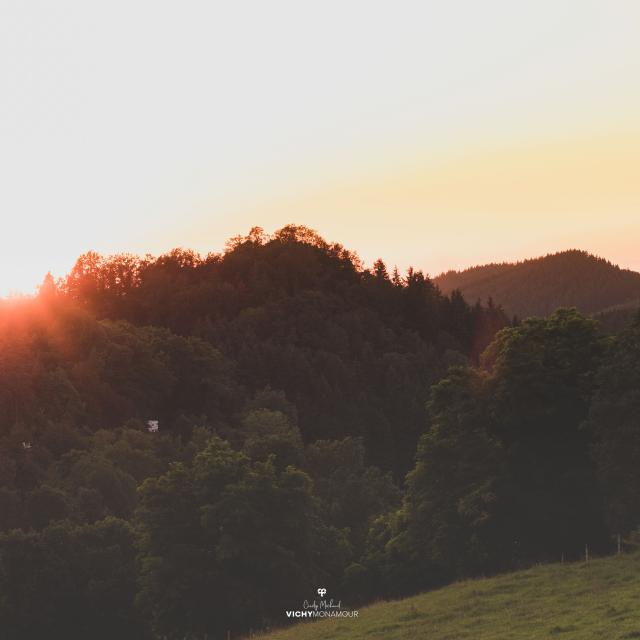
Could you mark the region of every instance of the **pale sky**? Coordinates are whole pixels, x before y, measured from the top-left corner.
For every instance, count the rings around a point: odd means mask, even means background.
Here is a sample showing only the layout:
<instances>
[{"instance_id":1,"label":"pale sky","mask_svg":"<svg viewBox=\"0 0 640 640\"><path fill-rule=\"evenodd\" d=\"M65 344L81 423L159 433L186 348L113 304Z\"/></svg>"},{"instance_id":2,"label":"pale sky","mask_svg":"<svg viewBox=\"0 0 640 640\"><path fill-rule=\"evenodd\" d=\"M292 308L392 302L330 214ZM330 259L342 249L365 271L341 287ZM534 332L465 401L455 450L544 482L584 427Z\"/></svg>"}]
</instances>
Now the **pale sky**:
<instances>
[{"instance_id":1,"label":"pale sky","mask_svg":"<svg viewBox=\"0 0 640 640\"><path fill-rule=\"evenodd\" d=\"M183 245L204 252L223 249L225 240L258 224L270 232L290 222L305 224L357 251L368 264L379 257L404 269L410 264L434 275L445 269L534 256L566 248L583 248L640 271L640 2L633 0L350 2L135 1L0 0L0 295L15 290L30 292L48 270L62 276L83 251L157 253Z\"/></svg>"}]
</instances>

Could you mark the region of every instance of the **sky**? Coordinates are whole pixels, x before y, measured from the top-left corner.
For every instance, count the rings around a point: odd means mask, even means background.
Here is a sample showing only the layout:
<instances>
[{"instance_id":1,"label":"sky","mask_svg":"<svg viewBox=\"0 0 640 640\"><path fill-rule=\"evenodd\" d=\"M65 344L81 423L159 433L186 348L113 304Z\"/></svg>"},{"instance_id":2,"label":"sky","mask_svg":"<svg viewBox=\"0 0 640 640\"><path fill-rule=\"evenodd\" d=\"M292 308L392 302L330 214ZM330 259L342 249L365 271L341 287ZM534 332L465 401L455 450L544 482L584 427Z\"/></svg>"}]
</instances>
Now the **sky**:
<instances>
[{"instance_id":1,"label":"sky","mask_svg":"<svg viewBox=\"0 0 640 640\"><path fill-rule=\"evenodd\" d=\"M226 239L260 225L269 233L291 222L306 225L358 252L367 265L380 257L391 266L420 268L433 275L452 268L535 256L568 248L585 249L640 271L640 3L635 0L433 1L212 2L147 0L73 1L0 0L0 295L32 292L47 271L62 277L85 250L158 254L179 245L205 252L222 250Z\"/></svg>"}]
</instances>

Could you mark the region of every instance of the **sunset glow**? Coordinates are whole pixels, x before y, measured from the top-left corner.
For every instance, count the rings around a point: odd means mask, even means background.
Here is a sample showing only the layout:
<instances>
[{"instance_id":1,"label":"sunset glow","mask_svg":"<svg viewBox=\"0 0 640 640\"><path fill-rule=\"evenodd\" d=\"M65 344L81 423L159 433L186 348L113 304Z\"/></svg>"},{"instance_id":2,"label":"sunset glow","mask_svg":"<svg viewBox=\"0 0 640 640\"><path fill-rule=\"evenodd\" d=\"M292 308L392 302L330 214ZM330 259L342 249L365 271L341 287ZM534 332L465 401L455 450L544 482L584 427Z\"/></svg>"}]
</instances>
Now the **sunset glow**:
<instances>
[{"instance_id":1,"label":"sunset glow","mask_svg":"<svg viewBox=\"0 0 640 640\"><path fill-rule=\"evenodd\" d=\"M11 1L0 1L0 210L3 227L0 242L0 294L32 291L48 270L61 277L82 251L160 253L180 244L203 252L221 250L227 238L260 224L269 232L290 222L307 225L357 251L368 264L378 257L405 269L410 263L431 273L485 262L518 259L576 246L640 271L640 4L633 1L594 2L476 3L161 3L148 1L107 3Z\"/></svg>"}]
</instances>

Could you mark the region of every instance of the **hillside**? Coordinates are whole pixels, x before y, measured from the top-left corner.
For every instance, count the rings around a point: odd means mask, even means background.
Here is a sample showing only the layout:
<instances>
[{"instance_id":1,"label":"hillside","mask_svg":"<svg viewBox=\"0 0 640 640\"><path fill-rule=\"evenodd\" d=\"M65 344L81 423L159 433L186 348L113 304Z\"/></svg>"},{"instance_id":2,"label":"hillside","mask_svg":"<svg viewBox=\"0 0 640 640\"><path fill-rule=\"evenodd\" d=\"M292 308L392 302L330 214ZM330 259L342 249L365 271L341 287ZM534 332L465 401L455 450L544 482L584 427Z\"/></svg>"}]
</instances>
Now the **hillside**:
<instances>
[{"instance_id":1,"label":"hillside","mask_svg":"<svg viewBox=\"0 0 640 640\"><path fill-rule=\"evenodd\" d=\"M568 564L554 577L517 594L511 577L482 596L485 583L433 591L471 577L505 575L516 568L582 558L585 544L599 557L611 552L612 537L630 535L640 525L640 320L612 337L603 336L596 322L571 308L511 325L499 305L469 305L458 291L446 296L420 271L389 274L381 260L365 270L355 254L303 227L287 226L269 237L258 229L230 241L225 253L203 256L181 248L159 257L82 255L64 281L46 277L37 297L0 303L0 622L2 639L141 640L180 638L220 640L283 625L285 612L323 586L346 603L368 604L430 591L429 604L384 605L362 622L365 635L382 638L411 625L429 629L432 612L453 639L461 605L481 617L466 616L468 627L509 626L491 611L508 600L515 616L527 621L530 591L543 599L535 611L556 607L551 579L581 603L614 585L608 577L583 584ZM580 624L557 616L555 633ZM574 606L564 602L565 618Z\"/></svg>"},{"instance_id":2,"label":"hillside","mask_svg":"<svg viewBox=\"0 0 640 640\"><path fill-rule=\"evenodd\" d=\"M294 405L303 438L308 442L320 438L365 437L368 458L400 479L411 466L418 436L424 428L426 393L451 365L478 356L508 320L501 310L467 306L459 296L445 297L417 270L395 284L381 262L372 272L364 269L354 254L338 244L329 244L310 229L289 225L269 237L259 229L252 229L248 236L232 238L225 254L202 257L182 248L154 259L125 255L103 257L92 253L81 256L61 287L63 297L101 319L129 322L137 326L160 326L182 336L196 336L217 348L233 365L234 377L250 395L268 386L282 391Z\"/></svg>"},{"instance_id":3,"label":"hillside","mask_svg":"<svg viewBox=\"0 0 640 640\"><path fill-rule=\"evenodd\" d=\"M459 288L468 301L485 300L491 297L509 313L521 317L547 315L562 306L576 307L583 313L593 314L612 308L637 306L640 296L640 273L618 267L606 260L578 250L571 250L515 263L491 264L473 267L462 271L448 271L433 280L445 294Z\"/></svg>"},{"instance_id":4,"label":"hillside","mask_svg":"<svg viewBox=\"0 0 640 640\"><path fill-rule=\"evenodd\" d=\"M588 640L640 638L640 609L637 595L640 588L640 553L594 560L587 565L583 563L544 565L527 570L486 579L469 580L403 600L379 603L360 609L358 619L329 620L318 622L304 622L286 630L262 636L263 640L362 640L366 638L402 639L459 640L467 638L475 640L521 640L537 638L562 638L566 640Z\"/></svg>"}]
</instances>

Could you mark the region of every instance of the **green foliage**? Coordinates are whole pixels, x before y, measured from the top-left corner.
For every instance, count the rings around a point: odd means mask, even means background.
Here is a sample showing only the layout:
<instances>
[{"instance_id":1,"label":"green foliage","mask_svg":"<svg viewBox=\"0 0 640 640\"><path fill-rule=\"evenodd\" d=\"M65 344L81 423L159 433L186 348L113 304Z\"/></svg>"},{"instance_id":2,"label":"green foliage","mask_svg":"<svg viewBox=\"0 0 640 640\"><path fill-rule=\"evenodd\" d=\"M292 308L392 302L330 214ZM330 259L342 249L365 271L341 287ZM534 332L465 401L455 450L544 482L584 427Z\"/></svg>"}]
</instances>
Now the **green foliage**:
<instances>
[{"instance_id":1,"label":"green foliage","mask_svg":"<svg viewBox=\"0 0 640 640\"><path fill-rule=\"evenodd\" d=\"M361 439L346 438L339 441L319 440L307 447L305 469L313 480L315 493L319 497L324 518L332 525L339 529L347 530L356 557L360 557L364 550L364 545L368 530L374 518L396 506L399 500L400 493L389 474L383 474L377 467L365 465L365 450Z\"/></svg>"},{"instance_id":2,"label":"green foliage","mask_svg":"<svg viewBox=\"0 0 640 640\"><path fill-rule=\"evenodd\" d=\"M220 439L214 438L189 466L176 464L162 477L145 481L141 489L141 502L137 517L141 533L141 569L139 603L150 617L157 632L170 638L181 638L185 635L222 634L226 629L243 630L264 624L281 616L288 598L295 597L318 582L339 578L348 552L346 541L338 531L324 525L312 494L311 481L304 473L291 467L279 471L271 461L254 463Z\"/></svg>"},{"instance_id":3,"label":"green foliage","mask_svg":"<svg viewBox=\"0 0 640 640\"><path fill-rule=\"evenodd\" d=\"M401 531L399 540L395 541L427 583L438 584L460 576L494 570L500 563L500 552L504 549L505 533L499 514L498 482L506 459L501 443L491 435L488 427L485 392L486 377L470 369L457 369L433 388L429 409L431 426L419 443L416 466L407 476L407 490L401 516L406 525Z\"/></svg>"},{"instance_id":4,"label":"green foliage","mask_svg":"<svg viewBox=\"0 0 640 640\"><path fill-rule=\"evenodd\" d=\"M306 443L322 438L363 437L369 460L400 478L409 468L424 421L428 387L444 373L452 358L476 358L507 320L499 307L468 306L460 295L444 296L422 272L410 269L406 278L390 280L380 260L371 273L363 268L356 256L337 244L329 244L308 228L289 225L268 237L259 227L229 242L225 254L202 257L180 249L159 257L133 261L130 256L83 256L61 287L60 296L93 311L98 317L129 321L139 326L163 326L182 336L199 336L222 352L227 360L217 369L226 371L226 378L209 374L215 403L203 404L212 394L202 389L201 376L191 355L185 368L170 366L171 372L180 371L182 405L198 405L197 415L206 414L215 428L238 408L229 406L242 395L232 383L236 378L251 396L267 387L282 390L295 405L297 424ZM155 393L165 394L161 382L148 378Z\"/></svg>"},{"instance_id":5,"label":"green foliage","mask_svg":"<svg viewBox=\"0 0 640 640\"><path fill-rule=\"evenodd\" d=\"M39 637L55 637L73 639L97 638L105 640L115 638L138 640L145 637L144 629L133 606L136 588L135 575L135 550L133 533L128 523L115 519L107 519L91 525L74 525L66 521L52 525L37 533L17 530L0 535L0 623L3 638L10 640L29 640Z\"/></svg>"},{"instance_id":6,"label":"green foliage","mask_svg":"<svg viewBox=\"0 0 640 640\"><path fill-rule=\"evenodd\" d=\"M263 408L252 410L245 414L241 422L241 430L244 442L243 449L251 459L264 461L271 457L279 468L283 469L290 465L297 466L302 466L304 455L302 440L297 426L291 423L289 419L283 412Z\"/></svg>"},{"instance_id":7,"label":"green foliage","mask_svg":"<svg viewBox=\"0 0 640 640\"><path fill-rule=\"evenodd\" d=\"M59 433L65 427L113 428L132 418L161 420L165 428L171 427L182 414L198 415L206 414L212 422L221 422L236 409L242 397L230 363L211 345L195 337L176 336L166 329L154 327L139 328L122 321L97 321L60 298L48 303L37 299L16 308L0 311L0 346L3 356L0 368L0 438L19 427L24 437L46 434L54 424Z\"/></svg>"},{"instance_id":8,"label":"green foliage","mask_svg":"<svg viewBox=\"0 0 640 640\"><path fill-rule=\"evenodd\" d=\"M381 260L368 272L354 254L303 227L288 226L269 237L260 228L230 241L225 254L202 257L182 248L158 257L83 255L65 282L56 285L47 277L37 298L0 306L0 625L6 638L61 637L217 637L281 623L284 610L321 584L353 602L406 593L464 577L582 553L585 542L595 551L610 550L609 535L636 529L640 520L637 425L640 352L639 326L605 340L595 322L570 309L508 327L504 312L492 302L470 306L458 290L446 295L421 271L390 275ZM405 621L418 619L421 611L410 610Z\"/></svg>"},{"instance_id":9,"label":"green foliage","mask_svg":"<svg viewBox=\"0 0 640 640\"><path fill-rule=\"evenodd\" d=\"M596 386L595 375L606 347L594 323L572 310L560 310L547 319L529 319L517 327L503 329L485 355L486 371L464 368L451 370L448 377L433 387L429 408L429 428L420 440L415 467L408 475L402 510L370 538L369 563L384 592L409 591L443 583L463 576L486 573L561 556L577 557L588 543L593 550L609 548L593 462L590 454L588 433L583 427ZM402 580L398 580L397 569L404 570Z\"/></svg>"},{"instance_id":10,"label":"green foliage","mask_svg":"<svg viewBox=\"0 0 640 640\"><path fill-rule=\"evenodd\" d=\"M607 520L612 533L627 533L640 525L640 324L637 318L635 323L618 337L609 350L598 376L598 390L591 405L588 426L593 438L594 455L597 465L600 486L605 498Z\"/></svg>"},{"instance_id":11,"label":"green foliage","mask_svg":"<svg viewBox=\"0 0 640 640\"><path fill-rule=\"evenodd\" d=\"M606 343L599 335L594 321L586 319L574 310L560 310L546 320L532 318L516 328L503 330L494 344L495 358L490 382L492 428L507 449L509 470L506 483L510 493L506 507L513 523L512 530L520 554L524 557L551 558L561 553L577 555L587 542L594 547L601 547L607 543L587 430L583 428L596 387L595 375L601 363Z\"/></svg>"}]
</instances>

